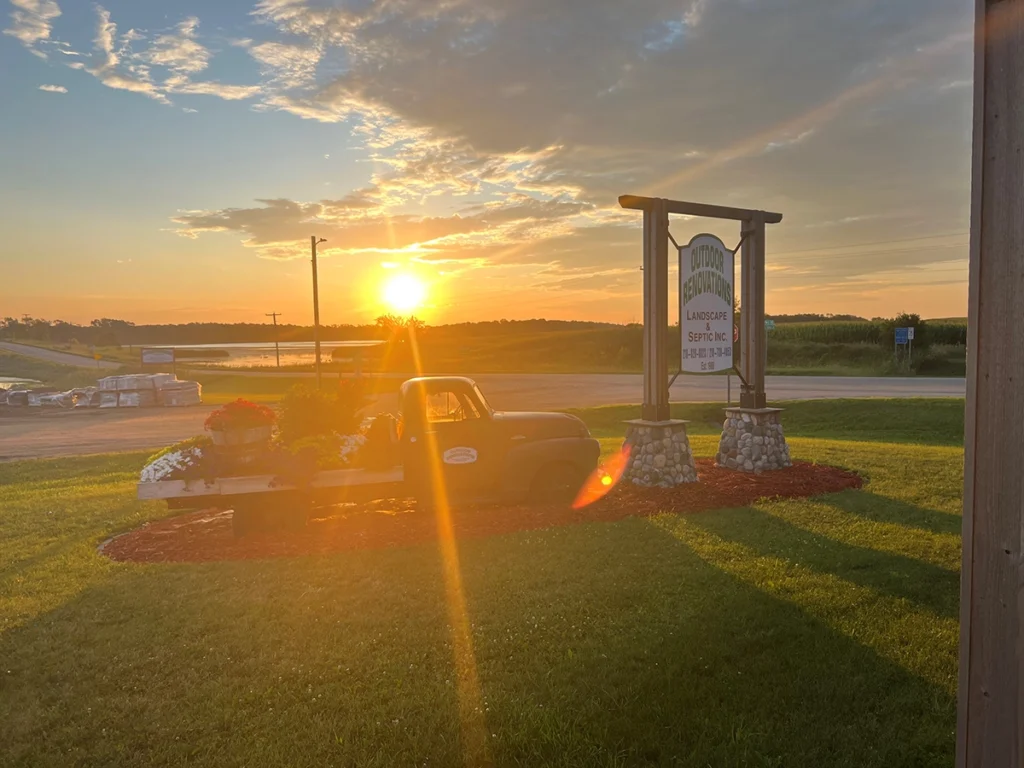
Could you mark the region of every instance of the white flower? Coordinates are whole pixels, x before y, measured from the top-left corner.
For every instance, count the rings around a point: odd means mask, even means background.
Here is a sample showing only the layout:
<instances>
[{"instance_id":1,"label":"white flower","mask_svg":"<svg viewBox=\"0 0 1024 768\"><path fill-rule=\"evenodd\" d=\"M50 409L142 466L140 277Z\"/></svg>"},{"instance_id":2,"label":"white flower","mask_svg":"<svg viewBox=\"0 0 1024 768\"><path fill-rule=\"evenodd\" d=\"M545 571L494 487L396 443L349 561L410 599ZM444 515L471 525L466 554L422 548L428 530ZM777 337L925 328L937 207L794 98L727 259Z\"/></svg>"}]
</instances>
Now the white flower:
<instances>
[{"instance_id":1,"label":"white flower","mask_svg":"<svg viewBox=\"0 0 1024 768\"><path fill-rule=\"evenodd\" d=\"M198 464L202 457L202 448L192 447L165 454L143 468L140 474L140 482L158 482L165 479L173 473L183 471Z\"/></svg>"},{"instance_id":2,"label":"white flower","mask_svg":"<svg viewBox=\"0 0 1024 768\"><path fill-rule=\"evenodd\" d=\"M354 456L366 442L366 436L359 434L353 434L351 435L338 435L340 444L339 447L339 456L345 463L349 463Z\"/></svg>"}]
</instances>

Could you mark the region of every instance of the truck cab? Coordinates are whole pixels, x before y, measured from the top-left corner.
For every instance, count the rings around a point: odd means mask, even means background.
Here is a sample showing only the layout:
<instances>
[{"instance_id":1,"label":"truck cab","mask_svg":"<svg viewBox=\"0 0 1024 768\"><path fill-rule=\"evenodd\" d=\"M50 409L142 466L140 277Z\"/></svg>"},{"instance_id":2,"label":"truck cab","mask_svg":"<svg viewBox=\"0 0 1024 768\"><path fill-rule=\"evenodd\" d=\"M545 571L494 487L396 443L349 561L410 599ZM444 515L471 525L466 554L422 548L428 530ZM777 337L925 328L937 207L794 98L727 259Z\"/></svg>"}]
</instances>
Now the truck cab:
<instances>
[{"instance_id":1,"label":"truck cab","mask_svg":"<svg viewBox=\"0 0 1024 768\"><path fill-rule=\"evenodd\" d=\"M401 415L400 447L405 480L411 493L426 501L443 491L451 500L492 498L510 502L531 499L552 501L572 498L597 466L600 447L581 420L568 414L494 411L472 378L452 376L414 378L405 382L400 389Z\"/></svg>"}]
</instances>

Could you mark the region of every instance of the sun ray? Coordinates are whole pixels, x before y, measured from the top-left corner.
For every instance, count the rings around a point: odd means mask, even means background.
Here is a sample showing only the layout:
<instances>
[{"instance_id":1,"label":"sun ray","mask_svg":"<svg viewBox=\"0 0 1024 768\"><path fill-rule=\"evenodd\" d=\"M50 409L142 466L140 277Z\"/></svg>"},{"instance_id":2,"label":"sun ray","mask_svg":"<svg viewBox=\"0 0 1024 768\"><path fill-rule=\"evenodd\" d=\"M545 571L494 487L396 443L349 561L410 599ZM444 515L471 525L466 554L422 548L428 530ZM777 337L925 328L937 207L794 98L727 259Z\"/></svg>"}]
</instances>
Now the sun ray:
<instances>
[{"instance_id":1,"label":"sun ray","mask_svg":"<svg viewBox=\"0 0 1024 768\"><path fill-rule=\"evenodd\" d=\"M437 527L448 616L451 627L463 753L463 765L468 766L485 766L490 764L486 726L480 686L462 581L458 550L451 514L450 501L444 477L443 468L434 433L428 430L424 435L432 485L434 511ZM408 330L416 375L422 375L423 370L414 326L410 326Z\"/></svg>"}]
</instances>

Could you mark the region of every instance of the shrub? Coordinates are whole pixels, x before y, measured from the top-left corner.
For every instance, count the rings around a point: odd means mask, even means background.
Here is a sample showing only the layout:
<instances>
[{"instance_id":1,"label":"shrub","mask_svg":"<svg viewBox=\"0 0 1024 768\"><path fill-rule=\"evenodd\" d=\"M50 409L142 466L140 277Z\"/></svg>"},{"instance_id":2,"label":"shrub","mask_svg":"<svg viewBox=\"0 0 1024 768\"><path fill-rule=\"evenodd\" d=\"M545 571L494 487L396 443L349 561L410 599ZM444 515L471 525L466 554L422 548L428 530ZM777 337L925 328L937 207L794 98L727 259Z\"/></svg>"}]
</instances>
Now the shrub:
<instances>
[{"instance_id":1,"label":"shrub","mask_svg":"<svg viewBox=\"0 0 1024 768\"><path fill-rule=\"evenodd\" d=\"M274 411L266 406L256 404L240 398L235 401L227 404L212 412L207 418L204 424L206 431L217 431L242 430L275 425L276 417Z\"/></svg>"},{"instance_id":2,"label":"shrub","mask_svg":"<svg viewBox=\"0 0 1024 768\"><path fill-rule=\"evenodd\" d=\"M290 443L307 438L325 435L356 433L359 425L359 412L370 403L361 384L354 380L343 380L334 393L299 385L291 390L282 398L279 423L281 438L284 443Z\"/></svg>"}]
</instances>

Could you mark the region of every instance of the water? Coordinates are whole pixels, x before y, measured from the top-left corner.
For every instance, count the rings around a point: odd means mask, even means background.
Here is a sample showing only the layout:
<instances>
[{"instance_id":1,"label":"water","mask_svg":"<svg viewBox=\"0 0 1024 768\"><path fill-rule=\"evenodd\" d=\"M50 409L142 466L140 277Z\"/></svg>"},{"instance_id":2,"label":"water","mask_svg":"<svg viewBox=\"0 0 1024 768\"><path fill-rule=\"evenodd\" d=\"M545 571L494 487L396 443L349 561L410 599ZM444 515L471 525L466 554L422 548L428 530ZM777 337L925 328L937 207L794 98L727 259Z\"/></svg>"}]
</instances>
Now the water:
<instances>
[{"instance_id":1,"label":"water","mask_svg":"<svg viewBox=\"0 0 1024 768\"><path fill-rule=\"evenodd\" d=\"M148 349L174 349L178 351L178 362L198 366L211 366L233 368L263 367L274 368L277 364L274 342L253 342L249 343L176 345L154 345L144 347ZM280 361L282 366L311 365L315 362L315 342L281 342L280 347ZM351 351L341 359L350 360L385 342L376 340L321 342L321 361L332 362L332 352L336 349ZM186 350L209 352L225 352L228 356L203 357L187 355Z\"/></svg>"}]
</instances>

